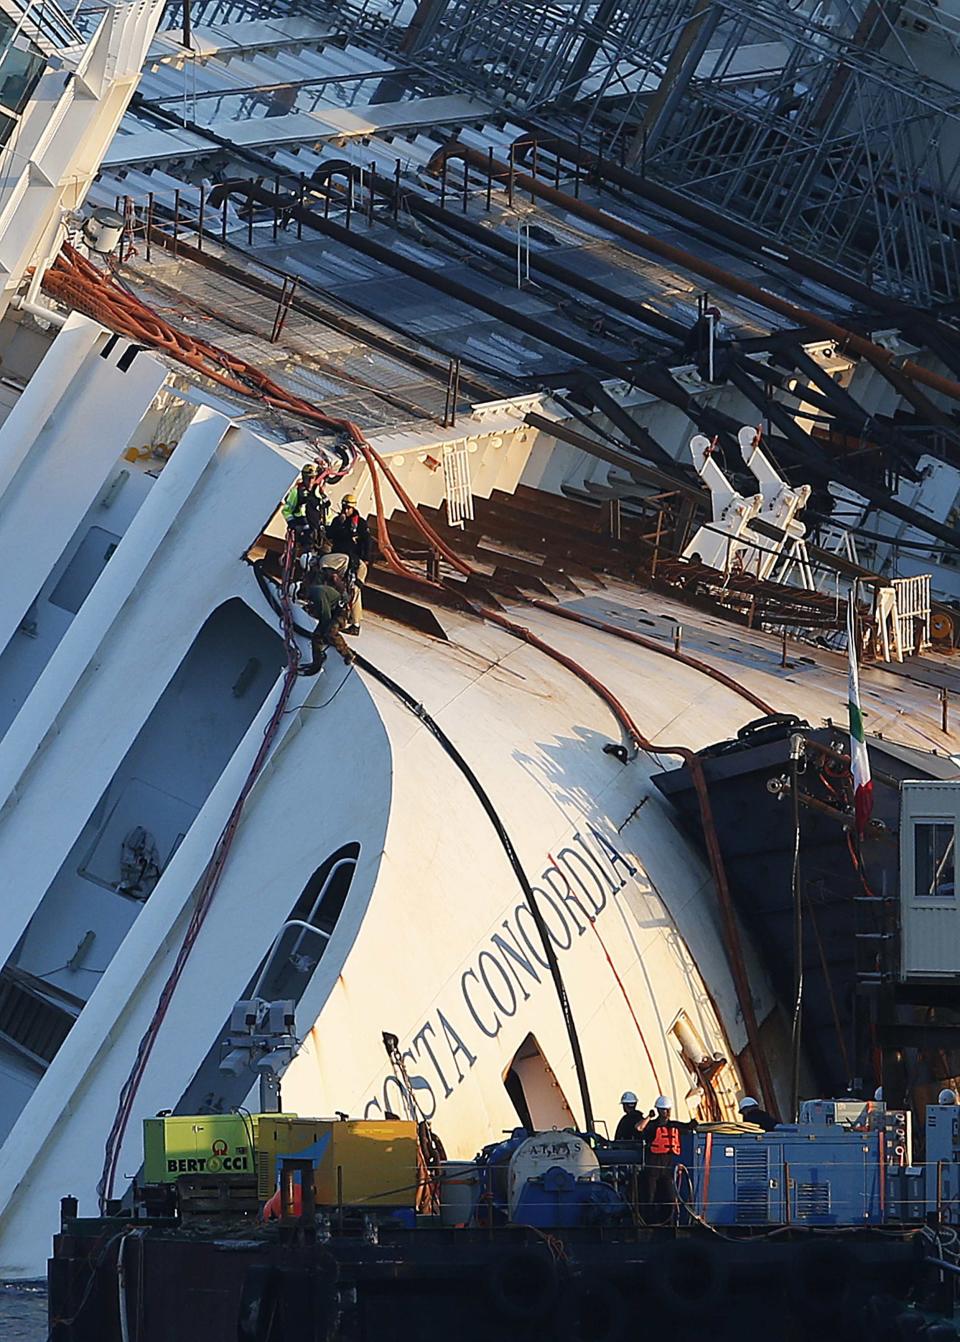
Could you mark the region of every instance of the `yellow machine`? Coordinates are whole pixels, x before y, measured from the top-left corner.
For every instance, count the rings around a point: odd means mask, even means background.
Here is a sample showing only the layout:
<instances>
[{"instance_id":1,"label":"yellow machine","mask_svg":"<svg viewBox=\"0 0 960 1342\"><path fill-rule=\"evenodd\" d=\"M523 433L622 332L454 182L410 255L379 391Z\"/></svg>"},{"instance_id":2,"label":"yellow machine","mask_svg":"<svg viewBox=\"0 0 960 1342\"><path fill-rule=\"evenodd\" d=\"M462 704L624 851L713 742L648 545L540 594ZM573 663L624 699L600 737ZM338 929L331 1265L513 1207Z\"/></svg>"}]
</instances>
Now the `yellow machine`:
<instances>
[{"instance_id":1,"label":"yellow machine","mask_svg":"<svg viewBox=\"0 0 960 1342\"><path fill-rule=\"evenodd\" d=\"M279 1115L261 1115L257 1141L258 1192L266 1198L276 1189L281 1154L313 1160L316 1203L321 1206L336 1206L340 1200L347 1206L369 1205L371 1209L415 1205L418 1176L416 1123L397 1120L315 1120Z\"/></svg>"},{"instance_id":2,"label":"yellow machine","mask_svg":"<svg viewBox=\"0 0 960 1342\"><path fill-rule=\"evenodd\" d=\"M262 1202L271 1197L277 1186L281 1157L289 1156L313 1161L316 1201L319 1206L367 1206L371 1208L414 1207L418 1178L416 1123L408 1121L380 1121L311 1119L283 1113L173 1116L144 1120L144 1177L147 1184L175 1183L182 1175L226 1175L256 1179L258 1197Z\"/></svg>"},{"instance_id":3,"label":"yellow machine","mask_svg":"<svg viewBox=\"0 0 960 1342\"><path fill-rule=\"evenodd\" d=\"M144 1177L147 1184L173 1183L184 1174L220 1175L225 1173L252 1176L255 1172L256 1129L260 1116L247 1117L236 1113L224 1115L172 1116L144 1119Z\"/></svg>"}]
</instances>

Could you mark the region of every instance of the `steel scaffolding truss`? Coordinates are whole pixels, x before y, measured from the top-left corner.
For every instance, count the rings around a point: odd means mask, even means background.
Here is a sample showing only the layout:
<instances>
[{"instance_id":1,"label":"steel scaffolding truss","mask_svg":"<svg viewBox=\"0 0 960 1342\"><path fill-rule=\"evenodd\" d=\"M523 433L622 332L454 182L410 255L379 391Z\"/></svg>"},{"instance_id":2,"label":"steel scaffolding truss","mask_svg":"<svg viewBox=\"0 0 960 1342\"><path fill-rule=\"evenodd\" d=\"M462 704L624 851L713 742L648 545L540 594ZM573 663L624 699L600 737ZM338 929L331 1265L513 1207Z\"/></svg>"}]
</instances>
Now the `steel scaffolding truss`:
<instances>
[{"instance_id":1,"label":"steel scaffolding truss","mask_svg":"<svg viewBox=\"0 0 960 1342\"><path fill-rule=\"evenodd\" d=\"M878 288L918 303L949 299L960 290L960 93L923 75L916 34L927 34L940 52L960 52L960 23L929 0L887 4L872 0L807 0L804 9L769 0L582 0L546 4L525 0L420 0L415 20L406 31L387 22L356 5L311 0L314 12L335 13L366 41L416 67L415 87L466 90L498 102L507 110L570 123L609 153L614 142L629 161L709 206L743 219L770 236L822 256Z\"/></svg>"},{"instance_id":2,"label":"steel scaffolding truss","mask_svg":"<svg viewBox=\"0 0 960 1342\"><path fill-rule=\"evenodd\" d=\"M618 113L621 133L640 121L630 156L645 157L647 170L678 185L684 192L751 223L771 236L825 257L876 286L918 302L950 297L960 281L958 198L960 194L960 95L886 59L892 47L889 27L874 32L870 43L855 41L839 27L812 23L796 13L747 0L713 0L707 5L690 0L687 26L665 68L670 74L643 114L635 99ZM687 47L677 62L672 57L685 38Z\"/></svg>"}]
</instances>

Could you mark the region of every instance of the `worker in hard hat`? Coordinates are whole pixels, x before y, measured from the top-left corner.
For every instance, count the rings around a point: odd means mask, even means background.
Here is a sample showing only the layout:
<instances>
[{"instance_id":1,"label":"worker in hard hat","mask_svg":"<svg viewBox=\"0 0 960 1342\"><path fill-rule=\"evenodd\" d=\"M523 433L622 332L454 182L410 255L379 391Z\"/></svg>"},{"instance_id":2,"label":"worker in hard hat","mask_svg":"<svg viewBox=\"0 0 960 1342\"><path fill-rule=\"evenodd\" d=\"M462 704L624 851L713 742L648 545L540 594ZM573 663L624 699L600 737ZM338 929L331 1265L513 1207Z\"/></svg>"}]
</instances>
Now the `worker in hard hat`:
<instances>
[{"instance_id":1,"label":"worker in hard hat","mask_svg":"<svg viewBox=\"0 0 960 1342\"><path fill-rule=\"evenodd\" d=\"M367 521L358 513L356 496L349 493L342 498L340 512L328 526L327 535L332 551L323 557L322 564L343 576L347 586L349 599L349 621L345 633L359 636L362 619L362 605L361 588L367 577L371 540Z\"/></svg>"},{"instance_id":2,"label":"worker in hard hat","mask_svg":"<svg viewBox=\"0 0 960 1342\"><path fill-rule=\"evenodd\" d=\"M642 1119L638 1109L638 1102L637 1095L631 1091L625 1091L621 1097L621 1102L623 1113L617 1124L614 1141L630 1141L637 1140L639 1136L637 1128Z\"/></svg>"},{"instance_id":3,"label":"worker in hard hat","mask_svg":"<svg viewBox=\"0 0 960 1342\"><path fill-rule=\"evenodd\" d=\"M300 543L319 549L323 542L330 505L316 466L309 462L302 467L300 475L286 495L282 509L282 515L289 528L294 531Z\"/></svg>"},{"instance_id":4,"label":"worker in hard hat","mask_svg":"<svg viewBox=\"0 0 960 1342\"><path fill-rule=\"evenodd\" d=\"M757 1100L749 1096L745 1096L737 1103L741 1121L758 1126L765 1131L771 1131L778 1126L778 1121L771 1115L760 1107Z\"/></svg>"},{"instance_id":5,"label":"worker in hard hat","mask_svg":"<svg viewBox=\"0 0 960 1342\"><path fill-rule=\"evenodd\" d=\"M638 1122L637 1131L642 1134L645 1145L644 1167L641 1173L639 1191L642 1214L647 1224L662 1224L673 1219L676 1207L676 1194L674 1171L681 1153L681 1131L694 1125L676 1122L672 1117L672 1099L661 1094L647 1115Z\"/></svg>"},{"instance_id":6,"label":"worker in hard hat","mask_svg":"<svg viewBox=\"0 0 960 1342\"><path fill-rule=\"evenodd\" d=\"M954 1089L946 1088L940 1091L938 1098L938 1104L942 1106L945 1105L958 1105L958 1094Z\"/></svg>"},{"instance_id":7,"label":"worker in hard hat","mask_svg":"<svg viewBox=\"0 0 960 1342\"><path fill-rule=\"evenodd\" d=\"M342 630L347 617L343 595L343 580L337 575L328 571L318 570L315 577L310 580L306 591L305 610L318 621L311 638L313 655L311 662L300 667L298 672L303 675L316 675L324 664L326 647L330 646L338 651L348 666L355 660L355 655L344 640Z\"/></svg>"}]
</instances>

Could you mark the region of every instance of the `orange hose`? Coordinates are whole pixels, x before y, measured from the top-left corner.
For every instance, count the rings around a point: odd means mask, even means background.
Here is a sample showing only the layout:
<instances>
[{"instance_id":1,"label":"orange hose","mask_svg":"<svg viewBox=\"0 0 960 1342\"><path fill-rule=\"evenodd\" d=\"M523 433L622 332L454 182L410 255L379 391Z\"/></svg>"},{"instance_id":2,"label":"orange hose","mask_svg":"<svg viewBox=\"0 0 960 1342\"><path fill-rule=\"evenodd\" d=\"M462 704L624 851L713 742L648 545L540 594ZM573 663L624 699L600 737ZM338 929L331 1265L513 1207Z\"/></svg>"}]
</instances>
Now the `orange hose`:
<instances>
[{"instance_id":1,"label":"orange hose","mask_svg":"<svg viewBox=\"0 0 960 1342\"><path fill-rule=\"evenodd\" d=\"M762 1049L739 930L727 879L702 762L697 754L687 747L655 745L646 739L626 709L607 687L582 666L531 632L498 612L468 603L479 615L540 650L581 679L606 703L631 739L647 753L678 755L688 767L697 796L710 867L720 906L729 963L765 1105L772 1114L778 1114L778 1104L770 1073ZM389 539L379 491L375 484L379 536L384 534L388 547L388 562L405 575L426 583L430 582L403 565ZM436 535L411 503L411 514L427 538ZM378 455L368 444L368 450L375 461ZM390 480L399 495L404 497L394 480ZM754 701L768 712L768 706L761 701Z\"/></svg>"},{"instance_id":2,"label":"orange hose","mask_svg":"<svg viewBox=\"0 0 960 1342\"><path fill-rule=\"evenodd\" d=\"M222 386L243 395L252 395L277 409L304 417L327 428L344 433L358 446L363 440L362 431L352 421L328 416L309 403L289 392L245 360L227 354L210 343L177 330L135 296L124 289L109 275L99 270L68 243L44 276L43 287L56 300L86 313L109 328L161 350Z\"/></svg>"},{"instance_id":3,"label":"orange hose","mask_svg":"<svg viewBox=\"0 0 960 1342\"><path fill-rule=\"evenodd\" d=\"M773 714L773 708L757 695L721 671L694 657L664 645L655 640L634 632L559 605L552 605L538 598L524 597L525 602L553 615L589 626L624 639L655 653L668 656L708 676L732 691L766 714Z\"/></svg>"}]
</instances>

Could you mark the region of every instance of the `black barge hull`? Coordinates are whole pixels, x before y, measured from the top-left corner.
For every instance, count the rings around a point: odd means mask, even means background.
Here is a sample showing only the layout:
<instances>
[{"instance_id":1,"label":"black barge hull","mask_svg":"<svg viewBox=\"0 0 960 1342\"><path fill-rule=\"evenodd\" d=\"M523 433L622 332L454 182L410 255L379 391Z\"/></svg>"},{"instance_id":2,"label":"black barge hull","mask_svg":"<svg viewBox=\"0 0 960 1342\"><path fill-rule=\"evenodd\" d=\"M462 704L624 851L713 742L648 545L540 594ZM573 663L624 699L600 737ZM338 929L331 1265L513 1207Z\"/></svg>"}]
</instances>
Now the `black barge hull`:
<instances>
[{"instance_id":1,"label":"black barge hull","mask_svg":"<svg viewBox=\"0 0 960 1342\"><path fill-rule=\"evenodd\" d=\"M637 1331L664 1326L673 1342L709 1335L712 1342L768 1342L772 1330L789 1339L876 1339L878 1316L891 1328L909 1299L935 1302L938 1290L952 1293L939 1304L949 1310L953 1291L922 1258L922 1238L912 1231L794 1231L718 1235L698 1226L685 1230L577 1230L546 1233L527 1228L390 1230L319 1238L301 1229L198 1225L185 1228L117 1219L66 1220L49 1264L50 1342L390 1342L533 1342L616 1342ZM952 1328L932 1336L957 1337Z\"/></svg>"}]
</instances>

